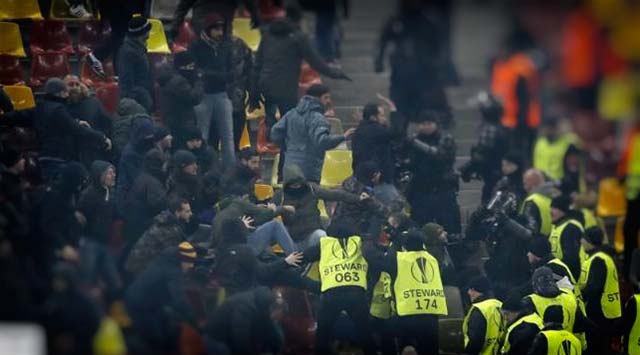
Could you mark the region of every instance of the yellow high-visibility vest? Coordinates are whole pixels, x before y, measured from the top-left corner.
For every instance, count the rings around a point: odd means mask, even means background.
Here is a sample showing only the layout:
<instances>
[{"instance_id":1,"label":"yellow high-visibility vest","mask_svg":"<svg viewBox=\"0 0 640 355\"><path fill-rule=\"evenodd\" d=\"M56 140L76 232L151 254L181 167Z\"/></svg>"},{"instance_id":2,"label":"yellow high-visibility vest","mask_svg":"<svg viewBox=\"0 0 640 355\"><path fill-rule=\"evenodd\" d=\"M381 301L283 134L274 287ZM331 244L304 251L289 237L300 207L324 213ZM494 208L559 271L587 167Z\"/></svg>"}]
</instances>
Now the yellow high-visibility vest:
<instances>
[{"instance_id":1,"label":"yellow high-visibility vest","mask_svg":"<svg viewBox=\"0 0 640 355\"><path fill-rule=\"evenodd\" d=\"M370 308L370 314L374 317L381 319L387 319L391 317L392 313L392 306L391 304L392 300L390 288L391 282L391 276L386 272L381 272L380 276L373 290L372 298Z\"/></svg>"},{"instance_id":2,"label":"yellow high-visibility vest","mask_svg":"<svg viewBox=\"0 0 640 355\"><path fill-rule=\"evenodd\" d=\"M360 236L352 236L345 239L340 239L332 237L324 237L320 239L320 247L321 249L319 266L322 292L336 287L353 286L361 287L366 290L367 288L367 276L368 264L362 255L361 240Z\"/></svg>"},{"instance_id":3,"label":"yellow high-visibility vest","mask_svg":"<svg viewBox=\"0 0 640 355\"><path fill-rule=\"evenodd\" d=\"M503 346L502 345L501 354L508 354L511 348L509 337L512 332L519 326L522 324L530 324L534 325L541 330L544 326L543 320L537 313L533 313L520 318L512 323L507 329Z\"/></svg>"},{"instance_id":4,"label":"yellow high-visibility vest","mask_svg":"<svg viewBox=\"0 0 640 355\"><path fill-rule=\"evenodd\" d=\"M622 315L621 307L620 292L619 287L617 271L614 261L609 255L603 252L596 252L588 259L582 267L579 282L579 288L584 289L587 283L591 265L594 260L599 258L604 261L606 268L606 278L603 292L601 296L600 303L604 316L608 319L613 319L618 318Z\"/></svg>"},{"instance_id":5,"label":"yellow high-visibility vest","mask_svg":"<svg viewBox=\"0 0 640 355\"><path fill-rule=\"evenodd\" d=\"M575 335L568 331L563 329L564 330L547 330L540 332L547 339L547 354L556 355L582 355L582 346L580 340Z\"/></svg>"},{"instance_id":6,"label":"yellow high-visibility vest","mask_svg":"<svg viewBox=\"0 0 640 355\"><path fill-rule=\"evenodd\" d=\"M576 136L572 134L566 134L551 142L545 137L539 137L536 141L533 154L533 166L555 180L561 180L564 176L564 158L569 147L577 142Z\"/></svg>"},{"instance_id":7,"label":"yellow high-visibility vest","mask_svg":"<svg viewBox=\"0 0 640 355\"><path fill-rule=\"evenodd\" d=\"M578 310L577 301L575 295L561 288L561 293L557 296L553 298L543 297L534 293L526 297L530 298L535 308L536 313L543 319L547 309L552 306L561 306L563 311L563 328L572 332Z\"/></svg>"},{"instance_id":8,"label":"yellow high-visibility vest","mask_svg":"<svg viewBox=\"0 0 640 355\"><path fill-rule=\"evenodd\" d=\"M559 266L563 268L569 277L570 281L574 287L571 291L575 295L578 305L584 314L584 302L582 297L581 290L579 286L577 281L571 272L568 266L558 258L554 258L547 263L550 264L554 264Z\"/></svg>"},{"instance_id":9,"label":"yellow high-visibility vest","mask_svg":"<svg viewBox=\"0 0 640 355\"><path fill-rule=\"evenodd\" d=\"M501 311L502 302L496 299L490 299L472 304L472 305L464 319L463 324L464 345L467 346L469 342L468 331L468 323L473 309L478 309L486 321L486 326L485 337L483 347L480 353L482 355L493 355L497 354L500 347L499 343L502 336L504 326Z\"/></svg>"},{"instance_id":10,"label":"yellow high-visibility vest","mask_svg":"<svg viewBox=\"0 0 640 355\"><path fill-rule=\"evenodd\" d=\"M437 260L425 250L422 251L409 251L397 252L397 276L394 282L394 297L397 314L401 316L423 314L448 315L447 305L438 264Z\"/></svg>"},{"instance_id":11,"label":"yellow high-visibility vest","mask_svg":"<svg viewBox=\"0 0 640 355\"><path fill-rule=\"evenodd\" d=\"M559 259L563 260L563 253L561 245L561 240L562 234L564 230L567 226L571 224L577 226L582 232L583 230L581 224L577 221L570 219L568 219L559 225L553 225L549 238L552 254Z\"/></svg>"},{"instance_id":12,"label":"yellow high-visibility vest","mask_svg":"<svg viewBox=\"0 0 640 355\"><path fill-rule=\"evenodd\" d=\"M540 214L540 220L539 233L547 237L549 236L552 228L551 215L550 209L551 203L551 198L547 196L540 193L533 193L526 198L522 204L520 211L521 214L524 210L524 206L527 202L531 202L535 204Z\"/></svg>"},{"instance_id":13,"label":"yellow high-visibility vest","mask_svg":"<svg viewBox=\"0 0 640 355\"><path fill-rule=\"evenodd\" d=\"M625 337L624 342L627 354L632 355L640 355L640 295L637 294L632 296L636 303L636 313L635 320L628 336L629 337Z\"/></svg>"}]
</instances>

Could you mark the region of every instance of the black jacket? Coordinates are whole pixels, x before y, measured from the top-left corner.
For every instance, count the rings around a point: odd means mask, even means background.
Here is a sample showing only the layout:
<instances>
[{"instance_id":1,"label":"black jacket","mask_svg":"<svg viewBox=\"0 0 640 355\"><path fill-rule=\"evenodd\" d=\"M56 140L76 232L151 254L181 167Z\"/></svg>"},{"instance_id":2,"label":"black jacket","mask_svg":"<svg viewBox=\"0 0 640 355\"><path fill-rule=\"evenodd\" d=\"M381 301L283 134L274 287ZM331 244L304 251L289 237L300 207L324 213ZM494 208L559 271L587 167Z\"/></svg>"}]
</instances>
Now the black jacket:
<instances>
[{"instance_id":1,"label":"black jacket","mask_svg":"<svg viewBox=\"0 0 640 355\"><path fill-rule=\"evenodd\" d=\"M173 173L167 181L168 191L169 194L178 196L187 200L190 204L192 210L196 215L209 205L203 198L202 189L202 181L200 176L196 175L191 175L184 173L181 170Z\"/></svg>"},{"instance_id":2,"label":"black jacket","mask_svg":"<svg viewBox=\"0 0 640 355\"><path fill-rule=\"evenodd\" d=\"M563 255L562 260L570 269L573 275L580 275L580 257L579 259L580 241L584 232L580 228L572 224L568 224L564 229L559 238L560 240L560 245ZM566 216L561 219L553 223L554 226L558 226L570 219L570 216Z\"/></svg>"},{"instance_id":3,"label":"black jacket","mask_svg":"<svg viewBox=\"0 0 640 355\"><path fill-rule=\"evenodd\" d=\"M382 180L388 183L392 183L394 178L395 170L395 161L392 150L392 135L390 129L378 123L365 119L358 126L354 134L352 140L353 168L355 172L356 166L367 161L375 161L379 166L382 172Z\"/></svg>"},{"instance_id":4,"label":"black jacket","mask_svg":"<svg viewBox=\"0 0 640 355\"><path fill-rule=\"evenodd\" d=\"M108 137L112 137L112 119L105 111L100 101L95 96L89 95L76 102L71 100L67 100L67 109L71 115L73 117L78 120L82 120L88 122L91 126L94 129L101 132Z\"/></svg>"},{"instance_id":5,"label":"black jacket","mask_svg":"<svg viewBox=\"0 0 640 355\"><path fill-rule=\"evenodd\" d=\"M118 104L117 113L114 118L112 133L113 154L115 161L119 161L120 157L130 138L131 132L137 121L144 120L151 121L151 117L147 113L145 108L132 99L128 98L122 98Z\"/></svg>"},{"instance_id":6,"label":"black jacket","mask_svg":"<svg viewBox=\"0 0 640 355\"><path fill-rule=\"evenodd\" d=\"M325 63L311 44L309 39L296 25L285 19L275 21L264 30L256 56L254 68L252 95L263 94L267 97L272 97L285 100L294 101L298 99L298 85L301 65L303 60L307 61L311 67L320 73L332 78L339 78L344 75L341 71L330 67Z\"/></svg>"},{"instance_id":7,"label":"black jacket","mask_svg":"<svg viewBox=\"0 0 640 355\"><path fill-rule=\"evenodd\" d=\"M130 134L130 139L122 153L118 164L117 175L117 179L116 198L118 209L123 210L125 199L134 181L139 174L143 164L144 156L146 152L153 148L153 138L149 139L153 134L153 125L151 121L144 118L134 121Z\"/></svg>"},{"instance_id":8,"label":"black jacket","mask_svg":"<svg viewBox=\"0 0 640 355\"><path fill-rule=\"evenodd\" d=\"M69 112L65 104L66 100L47 94L43 99L38 101L34 109L22 110L6 113L0 121L0 125L9 126L25 126L35 128L40 144L40 156L56 158L64 160L77 160L77 146L79 142L83 143L83 147L93 147L103 150L106 146L105 135L99 131L81 126L78 122Z\"/></svg>"},{"instance_id":9,"label":"black jacket","mask_svg":"<svg viewBox=\"0 0 640 355\"><path fill-rule=\"evenodd\" d=\"M180 0L174 14L174 21L171 28L173 35L177 35L179 26L184 20L189 11L192 10L192 20L194 28L198 33L205 25L207 16L213 13L221 14L225 20L232 20L238 5L242 4L245 9L249 12L253 23L259 24L258 11L255 1L245 0Z\"/></svg>"},{"instance_id":10,"label":"black jacket","mask_svg":"<svg viewBox=\"0 0 640 355\"><path fill-rule=\"evenodd\" d=\"M228 39L217 42L207 37L203 39L204 35L201 33L199 38L191 44L188 50L195 60L196 68L201 72L204 85L204 94L215 94L225 92L228 86L233 83L232 41Z\"/></svg>"},{"instance_id":11,"label":"black jacket","mask_svg":"<svg viewBox=\"0 0 640 355\"><path fill-rule=\"evenodd\" d=\"M413 175L411 183L409 187L408 199L419 198L419 194L434 191L451 190L457 188L457 177L453 171L453 166L455 162L456 146L455 142L452 136L438 131L430 136L420 135L410 142L410 149L409 153L410 161L410 170Z\"/></svg>"},{"instance_id":12,"label":"black jacket","mask_svg":"<svg viewBox=\"0 0 640 355\"><path fill-rule=\"evenodd\" d=\"M510 345L510 349L507 355L521 355L526 354L527 351L531 346L534 339L540 330L537 326L529 323L523 322L511 331L508 336L508 340ZM514 322L532 313L523 312Z\"/></svg>"},{"instance_id":13,"label":"black jacket","mask_svg":"<svg viewBox=\"0 0 640 355\"><path fill-rule=\"evenodd\" d=\"M230 353L239 355L258 354L266 352L278 353L282 343L281 338L275 324L270 317L270 310L275 301L274 297L269 289L265 287L260 287L255 289L236 294L225 301L208 320L206 327L206 335L226 345Z\"/></svg>"},{"instance_id":14,"label":"black jacket","mask_svg":"<svg viewBox=\"0 0 640 355\"><path fill-rule=\"evenodd\" d=\"M221 286L225 287L228 296L230 295L250 290L260 285L268 285L275 274L280 273L287 269L288 265L283 259L279 258L274 261L269 263L265 263L261 261L256 257L253 249L249 246L245 244L237 244L233 245L222 245L216 253L218 267L215 272Z\"/></svg>"},{"instance_id":15,"label":"black jacket","mask_svg":"<svg viewBox=\"0 0 640 355\"><path fill-rule=\"evenodd\" d=\"M87 221L87 225L85 227L84 236L103 244L107 244L109 240L111 225L115 217L115 197L112 189L104 187L101 182L101 178L108 168L113 167L111 164L103 161L95 161L91 167L91 184L85 188L80 196L78 204L78 210L83 213Z\"/></svg>"},{"instance_id":16,"label":"black jacket","mask_svg":"<svg viewBox=\"0 0 640 355\"><path fill-rule=\"evenodd\" d=\"M161 72L158 76L158 83L160 86L160 101L158 104L162 118L163 118L179 146L184 140L183 136L185 128L190 126L194 127L197 126L197 120L194 108L202 100L203 94L202 86L198 83L189 80L174 70Z\"/></svg>"},{"instance_id":17,"label":"black jacket","mask_svg":"<svg viewBox=\"0 0 640 355\"><path fill-rule=\"evenodd\" d=\"M121 97L133 98L148 109L147 105L153 102L153 83L150 64L147 55L147 50L145 44L135 38L127 36L122 45L118 51L117 70L120 92Z\"/></svg>"}]
</instances>

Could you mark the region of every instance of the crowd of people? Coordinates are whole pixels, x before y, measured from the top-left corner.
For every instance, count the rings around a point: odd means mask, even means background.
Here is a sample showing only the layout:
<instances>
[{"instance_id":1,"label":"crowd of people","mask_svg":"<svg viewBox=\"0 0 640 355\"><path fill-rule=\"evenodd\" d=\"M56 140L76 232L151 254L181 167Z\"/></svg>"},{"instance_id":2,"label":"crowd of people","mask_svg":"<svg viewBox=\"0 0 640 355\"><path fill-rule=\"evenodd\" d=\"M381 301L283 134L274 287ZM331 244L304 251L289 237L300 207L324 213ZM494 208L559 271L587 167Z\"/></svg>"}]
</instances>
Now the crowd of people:
<instances>
[{"instance_id":1,"label":"crowd of people","mask_svg":"<svg viewBox=\"0 0 640 355\"><path fill-rule=\"evenodd\" d=\"M452 62L449 36L450 4L402 0L397 12L383 25L372 69L383 72L390 47L390 97L359 104L356 127L338 133L332 130L329 116L335 114L330 86L315 83L298 96L298 78L304 61L324 76L351 81L341 68L338 23L340 10L348 17L347 1L303 2L287 5L284 17L261 24L252 0L242 2L263 35L256 53L230 31L238 1L180 0L167 35L172 40L190 8L197 37L186 51L173 54L171 62L153 71L145 47L152 25L146 16L106 12L107 19L118 24L128 17L122 40L110 42L104 54L91 52L86 58L97 75L105 75L102 60L113 52L121 97L115 114L110 116L77 75L48 79L34 109L14 110L10 98L1 89L0 214L0 321L37 323L45 330L48 354L278 354L293 340L283 326L293 300L282 296L282 288L303 290L317 325L311 351L327 355L348 343L367 354L435 354L452 344L442 344L441 319L449 315L463 295L466 314L456 330L464 336L458 350L464 354L640 354L640 295L631 296L630 285L638 291L638 270L632 263L640 221L640 120L634 120L616 175L626 183L627 213L624 224L625 250L622 256L613 249L613 232L595 212L596 190L585 174L585 148L579 136L566 129L574 102L557 97L552 104L541 99L543 61L519 29L510 34L491 64L491 85L471 100L481 123L467 163L456 165L457 144L450 130L456 123L444 89L460 81ZM268 141L280 148L279 163L271 168L253 147L238 148L248 111L263 108ZM337 187L322 185L324 154L337 148L350 150L352 174ZM483 184L479 207L463 220L459 200L460 181L480 180ZM300 28L304 7L317 13L316 44ZM82 2L68 1L73 16L90 17ZM274 169L273 193L262 196L255 188L272 184L265 178Z\"/></svg>"}]
</instances>

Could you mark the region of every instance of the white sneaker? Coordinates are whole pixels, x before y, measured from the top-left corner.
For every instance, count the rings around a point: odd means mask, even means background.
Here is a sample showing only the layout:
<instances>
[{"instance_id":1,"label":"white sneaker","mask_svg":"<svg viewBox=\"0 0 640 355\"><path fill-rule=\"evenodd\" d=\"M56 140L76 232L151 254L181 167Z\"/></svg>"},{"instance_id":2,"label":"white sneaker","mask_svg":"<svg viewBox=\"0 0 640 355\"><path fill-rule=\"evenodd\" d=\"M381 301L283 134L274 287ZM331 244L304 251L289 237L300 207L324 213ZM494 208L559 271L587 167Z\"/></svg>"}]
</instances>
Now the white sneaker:
<instances>
[{"instance_id":1,"label":"white sneaker","mask_svg":"<svg viewBox=\"0 0 640 355\"><path fill-rule=\"evenodd\" d=\"M95 74L104 79L106 75L104 71L102 63L96 58L92 52L91 52L87 55L86 59L90 66L90 67Z\"/></svg>"},{"instance_id":2,"label":"white sneaker","mask_svg":"<svg viewBox=\"0 0 640 355\"><path fill-rule=\"evenodd\" d=\"M86 10L85 6L81 4L81 5L70 6L69 9L71 15L78 18L88 18L92 17L92 14Z\"/></svg>"}]
</instances>

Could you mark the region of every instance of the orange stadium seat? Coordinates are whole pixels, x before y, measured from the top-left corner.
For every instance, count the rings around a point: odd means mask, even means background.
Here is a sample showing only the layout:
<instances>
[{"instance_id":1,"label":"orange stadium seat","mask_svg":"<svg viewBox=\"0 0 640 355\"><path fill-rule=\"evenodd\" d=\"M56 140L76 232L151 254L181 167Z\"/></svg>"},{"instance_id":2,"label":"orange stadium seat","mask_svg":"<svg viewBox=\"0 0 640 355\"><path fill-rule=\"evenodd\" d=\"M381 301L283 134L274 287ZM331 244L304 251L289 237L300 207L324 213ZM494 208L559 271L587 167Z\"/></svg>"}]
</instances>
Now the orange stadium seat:
<instances>
[{"instance_id":1,"label":"orange stadium seat","mask_svg":"<svg viewBox=\"0 0 640 355\"><path fill-rule=\"evenodd\" d=\"M33 56L32 63L32 68L30 82L30 86L35 87L39 87L45 84L48 79L53 77L62 78L71 73L70 66L67 54L56 52L37 54Z\"/></svg>"},{"instance_id":2,"label":"orange stadium seat","mask_svg":"<svg viewBox=\"0 0 640 355\"><path fill-rule=\"evenodd\" d=\"M274 190L272 186L267 184L255 184L254 187L254 195L258 201L262 202L270 199L273 198L274 194Z\"/></svg>"},{"instance_id":3,"label":"orange stadium seat","mask_svg":"<svg viewBox=\"0 0 640 355\"><path fill-rule=\"evenodd\" d=\"M0 3L0 20L23 19L43 19L40 9L38 0L2 0Z\"/></svg>"},{"instance_id":4,"label":"orange stadium seat","mask_svg":"<svg viewBox=\"0 0 640 355\"><path fill-rule=\"evenodd\" d=\"M20 57L26 57L26 55L23 44L22 38L18 24L9 22L0 22L0 54L13 56Z\"/></svg>"},{"instance_id":5,"label":"orange stadium seat","mask_svg":"<svg viewBox=\"0 0 640 355\"><path fill-rule=\"evenodd\" d=\"M81 53L85 54L94 50L101 44L110 40L112 30L109 24L105 22L102 23L94 20L84 22L80 25L80 29L78 37L78 49Z\"/></svg>"},{"instance_id":6,"label":"orange stadium seat","mask_svg":"<svg viewBox=\"0 0 640 355\"><path fill-rule=\"evenodd\" d=\"M61 52L73 55L74 51L70 36L63 21L53 20L45 20L43 21L37 21L33 23L30 41L31 54L40 54L46 52Z\"/></svg>"},{"instance_id":7,"label":"orange stadium seat","mask_svg":"<svg viewBox=\"0 0 640 355\"><path fill-rule=\"evenodd\" d=\"M17 57L6 55L0 55L0 84L5 85L19 85L24 84L24 77L22 68L19 61L19 58Z\"/></svg>"},{"instance_id":8,"label":"orange stadium seat","mask_svg":"<svg viewBox=\"0 0 640 355\"><path fill-rule=\"evenodd\" d=\"M119 98L119 88L117 83L107 83L107 84L100 86L96 88L96 96L102 104L105 109L109 114L113 114L116 110L118 104Z\"/></svg>"},{"instance_id":9,"label":"orange stadium seat","mask_svg":"<svg viewBox=\"0 0 640 355\"><path fill-rule=\"evenodd\" d=\"M277 154L281 151L278 146L268 141L267 137L268 135L268 129L266 123L264 119L262 119L259 124L256 140L257 140L256 145L256 149L259 154Z\"/></svg>"},{"instance_id":10,"label":"orange stadium seat","mask_svg":"<svg viewBox=\"0 0 640 355\"><path fill-rule=\"evenodd\" d=\"M197 38L197 34L195 33L190 20L185 20L180 26L179 32L177 37L172 46L172 52L175 53L186 51L191 43Z\"/></svg>"},{"instance_id":11,"label":"orange stadium seat","mask_svg":"<svg viewBox=\"0 0 640 355\"><path fill-rule=\"evenodd\" d=\"M246 122L245 123L239 142L238 147L238 149L250 148L251 147L250 134L249 136L248 126Z\"/></svg>"}]
</instances>

